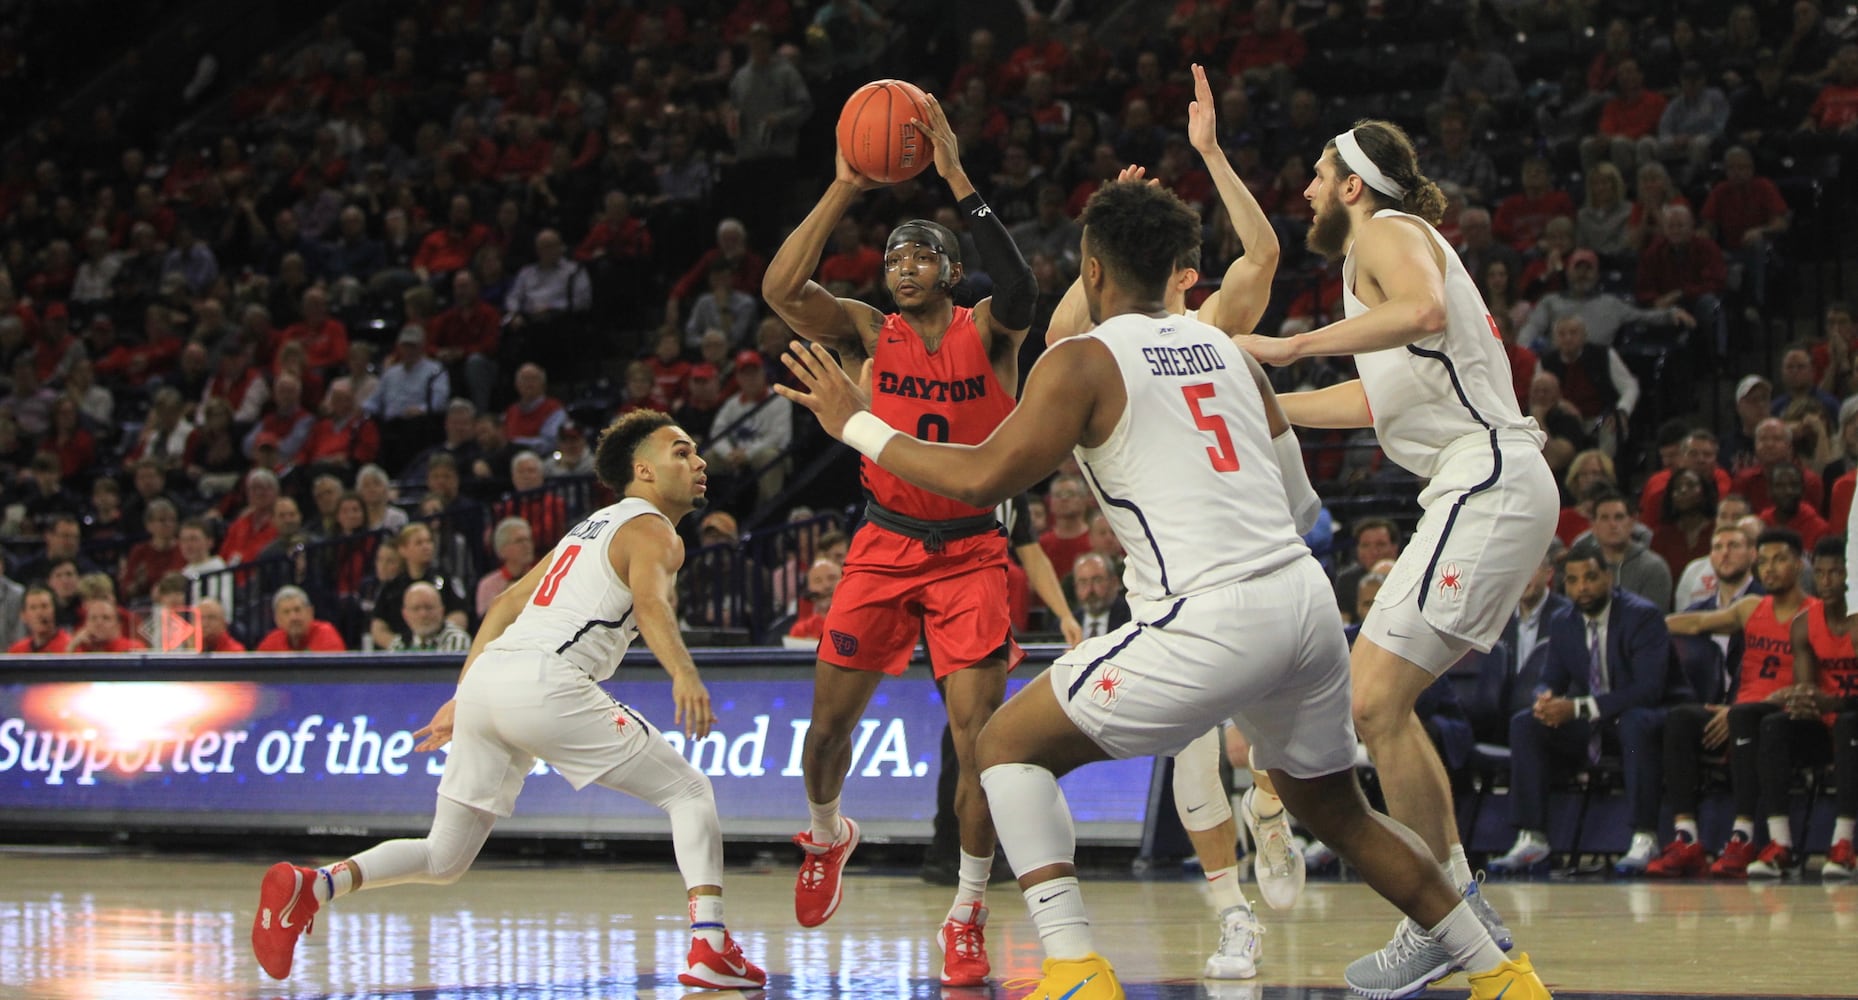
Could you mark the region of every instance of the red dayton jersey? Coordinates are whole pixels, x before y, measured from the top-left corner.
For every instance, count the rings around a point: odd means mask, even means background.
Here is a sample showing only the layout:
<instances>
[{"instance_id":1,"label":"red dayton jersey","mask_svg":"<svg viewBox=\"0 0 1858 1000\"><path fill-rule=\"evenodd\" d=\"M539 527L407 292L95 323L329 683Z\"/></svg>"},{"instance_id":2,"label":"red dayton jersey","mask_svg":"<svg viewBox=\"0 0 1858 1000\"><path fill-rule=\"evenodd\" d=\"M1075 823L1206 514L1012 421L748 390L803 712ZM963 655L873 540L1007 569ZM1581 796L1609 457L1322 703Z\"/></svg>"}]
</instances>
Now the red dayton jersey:
<instances>
[{"instance_id":1,"label":"red dayton jersey","mask_svg":"<svg viewBox=\"0 0 1858 1000\"><path fill-rule=\"evenodd\" d=\"M893 428L927 441L977 444L987 438L1013 408L1014 399L1000 386L969 309L957 307L938 351L928 353L921 338L900 314L887 314L874 352L872 382L872 412ZM863 484L871 497L888 510L921 520L940 521L990 514L993 508L972 507L910 485L867 458L863 462Z\"/></svg>"},{"instance_id":2,"label":"red dayton jersey","mask_svg":"<svg viewBox=\"0 0 1858 1000\"><path fill-rule=\"evenodd\" d=\"M1851 632L1833 635L1828 625L1824 604L1808 610L1809 641L1817 664L1817 685L1820 691L1831 696L1848 699L1858 695L1858 655ZM1825 713L1822 718L1828 726L1833 724L1837 713Z\"/></svg>"},{"instance_id":3,"label":"red dayton jersey","mask_svg":"<svg viewBox=\"0 0 1858 1000\"><path fill-rule=\"evenodd\" d=\"M1773 692L1792 686L1794 676L1791 631L1791 621L1779 621L1774 611L1774 598L1770 595L1762 598L1744 628L1745 648L1739 675L1735 703L1741 704L1765 701ZM1800 613L1810 613L1820 603L1814 598L1806 598Z\"/></svg>"}]
</instances>

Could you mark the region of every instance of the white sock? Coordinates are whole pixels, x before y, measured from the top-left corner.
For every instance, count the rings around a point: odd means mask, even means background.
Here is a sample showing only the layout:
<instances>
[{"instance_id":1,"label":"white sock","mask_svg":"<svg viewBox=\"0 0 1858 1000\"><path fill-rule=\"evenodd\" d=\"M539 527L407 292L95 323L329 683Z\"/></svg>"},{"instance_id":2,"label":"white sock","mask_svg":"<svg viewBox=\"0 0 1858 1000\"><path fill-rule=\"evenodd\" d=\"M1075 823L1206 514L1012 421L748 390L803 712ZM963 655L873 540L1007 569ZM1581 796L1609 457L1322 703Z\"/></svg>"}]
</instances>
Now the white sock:
<instances>
[{"instance_id":1,"label":"white sock","mask_svg":"<svg viewBox=\"0 0 1858 1000\"><path fill-rule=\"evenodd\" d=\"M1448 858L1444 865L1448 878L1456 888L1462 889L1475 879L1462 844L1453 844L1449 849Z\"/></svg>"},{"instance_id":2,"label":"white sock","mask_svg":"<svg viewBox=\"0 0 1858 1000\"><path fill-rule=\"evenodd\" d=\"M844 833L839 811L841 798L836 797L828 803L816 803L809 800L809 809L811 820L810 837L816 845L829 846L839 841Z\"/></svg>"},{"instance_id":3,"label":"white sock","mask_svg":"<svg viewBox=\"0 0 1858 1000\"><path fill-rule=\"evenodd\" d=\"M1694 843L1701 839L1697 822L1694 818L1687 818L1674 820L1674 831L1678 840L1688 843Z\"/></svg>"},{"instance_id":4,"label":"white sock","mask_svg":"<svg viewBox=\"0 0 1858 1000\"><path fill-rule=\"evenodd\" d=\"M991 873L993 856L979 857L970 854L963 850L960 854L958 874L958 891L948 919L967 918L965 911L971 904L983 902L986 887Z\"/></svg>"},{"instance_id":5,"label":"white sock","mask_svg":"<svg viewBox=\"0 0 1858 1000\"><path fill-rule=\"evenodd\" d=\"M1047 957L1053 959L1078 959L1094 953L1095 949L1077 878L1072 876L1047 880L1022 892L1041 939Z\"/></svg>"},{"instance_id":6,"label":"white sock","mask_svg":"<svg viewBox=\"0 0 1858 1000\"><path fill-rule=\"evenodd\" d=\"M1468 903L1461 901L1440 923L1428 932L1434 940L1450 952L1461 967L1470 973L1482 973L1497 967L1505 962L1504 956Z\"/></svg>"},{"instance_id":7,"label":"white sock","mask_svg":"<svg viewBox=\"0 0 1858 1000\"><path fill-rule=\"evenodd\" d=\"M1734 821L1731 840L1739 838L1745 841L1753 841L1755 827L1752 819L1737 817Z\"/></svg>"},{"instance_id":8,"label":"white sock","mask_svg":"<svg viewBox=\"0 0 1858 1000\"><path fill-rule=\"evenodd\" d=\"M333 866L315 869L312 888L314 896L319 904L329 902L333 899L354 891L352 869L347 863L340 863Z\"/></svg>"},{"instance_id":9,"label":"white sock","mask_svg":"<svg viewBox=\"0 0 1858 1000\"><path fill-rule=\"evenodd\" d=\"M1272 791L1254 784L1251 800L1253 813L1261 821L1273 818L1283 811L1284 807L1281 798Z\"/></svg>"},{"instance_id":10,"label":"white sock","mask_svg":"<svg viewBox=\"0 0 1858 1000\"><path fill-rule=\"evenodd\" d=\"M1642 846L1648 851L1655 851L1657 844L1654 833L1650 831L1635 831L1632 837L1630 852L1638 852Z\"/></svg>"},{"instance_id":11,"label":"white sock","mask_svg":"<svg viewBox=\"0 0 1858 1000\"><path fill-rule=\"evenodd\" d=\"M720 952L724 944L725 928L723 917L723 903L721 895L696 895L689 900L689 918L693 937L701 939Z\"/></svg>"},{"instance_id":12,"label":"white sock","mask_svg":"<svg viewBox=\"0 0 1858 1000\"><path fill-rule=\"evenodd\" d=\"M1790 818L1783 816L1772 816L1767 819L1768 830L1770 841L1790 849L1792 848L1792 834Z\"/></svg>"},{"instance_id":13,"label":"white sock","mask_svg":"<svg viewBox=\"0 0 1858 1000\"><path fill-rule=\"evenodd\" d=\"M1836 844L1842 841L1850 841L1854 839L1855 818L1851 817L1836 817L1834 824L1832 838L1832 843Z\"/></svg>"},{"instance_id":14,"label":"white sock","mask_svg":"<svg viewBox=\"0 0 1858 1000\"><path fill-rule=\"evenodd\" d=\"M1235 907L1248 905L1239 884L1238 865L1229 867L1206 873L1211 903L1216 913L1222 914Z\"/></svg>"}]
</instances>

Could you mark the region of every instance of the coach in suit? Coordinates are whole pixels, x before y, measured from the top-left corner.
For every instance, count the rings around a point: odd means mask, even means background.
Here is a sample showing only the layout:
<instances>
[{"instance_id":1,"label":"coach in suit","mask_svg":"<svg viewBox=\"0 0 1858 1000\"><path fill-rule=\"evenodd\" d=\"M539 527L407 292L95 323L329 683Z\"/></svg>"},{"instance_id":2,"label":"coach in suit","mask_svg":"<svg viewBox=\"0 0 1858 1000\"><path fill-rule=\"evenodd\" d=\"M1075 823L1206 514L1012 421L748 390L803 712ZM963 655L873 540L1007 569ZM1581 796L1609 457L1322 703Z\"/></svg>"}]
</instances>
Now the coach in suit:
<instances>
[{"instance_id":1,"label":"coach in suit","mask_svg":"<svg viewBox=\"0 0 1858 1000\"><path fill-rule=\"evenodd\" d=\"M1501 642L1510 655L1502 676L1481 675L1472 716L1479 740L1507 746L1510 717L1525 699L1533 697L1529 692L1514 690L1522 682L1521 671L1535 647L1549 638L1549 624L1574 606L1567 598L1553 589L1554 578L1564 549L1559 540L1551 538L1542 560L1528 582L1501 635Z\"/></svg>"},{"instance_id":2,"label":"coach in suit","mask_svg":"<svg viewBox=\"0 0 1858 1000\"><path fill-rule=\"evenodd\" d=\"M1106 559L1100 553L1088 552L1076 557L1071 576L1077 604L1073 612L1085 638L1103 635L1130 621L1131 612L1118 580Z\"/></svg>"},{"instance_id":3,"label":"coach in suit","mask_svg":"<svg viewBox=\"0 0 1858 1000\"><path fill-rule=\"evenodd\" d=\"M1511 717L1511 817L1519 835L1509 854L1490 863L1493 871L1523 870L1548 856L1545 818L1551 758L1587 765L1598 761L1603 743L1617 745L1624 769L1627 795L1635 830L1656 829L1663 707L1681 692L1682 682L1672 660L1670 636L1658 605L1615 586L1612 569L1598 544L1590 540L1575 545L1564 562L1564 587L1573 606L1548 623L1549 653L1540 680L1543 689L1531 707Z\"/></svg>"}]
</instances>

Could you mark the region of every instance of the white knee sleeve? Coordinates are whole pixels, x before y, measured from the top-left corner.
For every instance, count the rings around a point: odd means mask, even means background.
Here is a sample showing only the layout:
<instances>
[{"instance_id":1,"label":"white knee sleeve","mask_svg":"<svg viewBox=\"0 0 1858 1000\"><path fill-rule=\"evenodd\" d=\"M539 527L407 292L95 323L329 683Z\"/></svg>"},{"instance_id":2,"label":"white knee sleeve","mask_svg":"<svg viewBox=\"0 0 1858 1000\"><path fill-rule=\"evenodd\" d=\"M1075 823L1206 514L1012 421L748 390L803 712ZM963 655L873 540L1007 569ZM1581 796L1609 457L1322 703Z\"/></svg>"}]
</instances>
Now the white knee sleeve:
<instances>
[{"instance_id":1,"label":"white knee sleeve","mask_svg":"<svg viewBox=\"0 0 1858 1000\"><path fill-rule=\"evenodd\" d=\"M426 838L387 841L355 856L354 860L362 874L362 890L411 883L447 885L455 882L467 871L484 844L496 820L495 815L443 797L438 797L432 829Z\"/></svg>"},{"instance_id":2,"label":"white knee sleeve","mask_svg":"<svg viewBox=\"0 0 1858 1000\"><path fill-rule=\"evenodd\" d=\"M680 756L654 731L648 740L647 747L641 754L597 779L599 785L640 798L665 810L670 820L677 863L688 889L708 885L722 885L723 843L712 788L708 778Z\"/></svg>"},{"instance_id":3,"label":"white knee sleeve","mask_svg":"<svg viewBox=\"0 0 1858 1000\"><path fill-rule=\"evenodd\" d=\"M1220 762L1223 751L1221 728L1215 726L1190 744L1174 758L1172 789L1179 819L1187 831L1196 832L1213 829L1232 818L1229 795L1221 779Z\"/></svg>"},{"instance_id":4,"label":"white knee sleeve","mask_svg":"<svg viewBox=\"0 0 1858 1000\"><path fill-rule=\"evenodd\" d=\"M1049 770L1030 764L1013 763L996 765L981 772L981 783L988 797L999 844L1016 876L1053 864L1072 864L1075 857L1075 833L1071 813L1054 776Z\"/></svg>"}]
</instances>

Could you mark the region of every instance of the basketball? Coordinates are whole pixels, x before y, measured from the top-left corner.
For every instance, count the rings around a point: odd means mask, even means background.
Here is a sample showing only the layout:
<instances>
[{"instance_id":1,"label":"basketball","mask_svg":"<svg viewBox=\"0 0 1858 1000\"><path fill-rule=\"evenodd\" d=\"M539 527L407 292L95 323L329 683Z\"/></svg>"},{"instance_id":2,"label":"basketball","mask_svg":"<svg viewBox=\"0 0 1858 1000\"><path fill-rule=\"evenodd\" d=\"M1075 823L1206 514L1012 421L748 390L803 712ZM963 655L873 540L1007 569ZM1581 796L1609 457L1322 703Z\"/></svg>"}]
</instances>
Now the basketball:
<instances>
[{"instance_id":1,"label":"basketball","mask_svg":"<svg viewBox=\"0 0 1858 1000\"><path fill-rule=\"evenodd\" d=\"M843 107L837 126L837 141L847 163L860 174L885 183L896 183L916 176L934 161L934 149L930 139L912 124L912 119L929 120L927 96L921 89L905 81L888 79L870 82L853 93Z\"/></svg>"}]
</instances>

